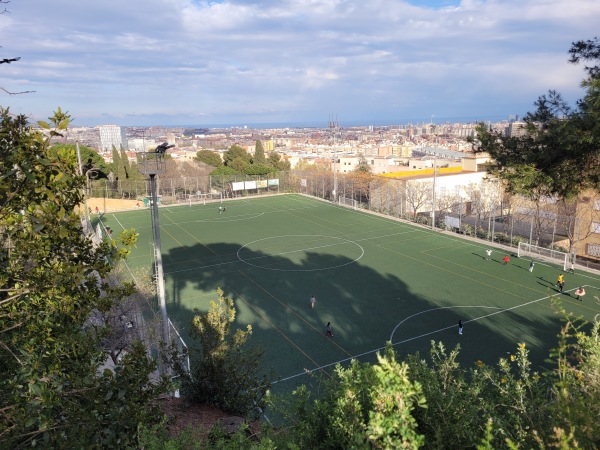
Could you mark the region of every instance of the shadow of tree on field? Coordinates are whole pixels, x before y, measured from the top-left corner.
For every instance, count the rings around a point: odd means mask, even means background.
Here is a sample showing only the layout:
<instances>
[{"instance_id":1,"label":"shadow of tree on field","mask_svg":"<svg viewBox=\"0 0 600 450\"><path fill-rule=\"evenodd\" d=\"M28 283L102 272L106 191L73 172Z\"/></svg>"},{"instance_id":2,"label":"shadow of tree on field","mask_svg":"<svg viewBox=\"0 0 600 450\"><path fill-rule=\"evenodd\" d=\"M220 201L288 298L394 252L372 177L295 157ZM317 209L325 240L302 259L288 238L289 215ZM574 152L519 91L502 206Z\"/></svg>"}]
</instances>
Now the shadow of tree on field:
<instances>
[{"instance_id":1,"label":"shadow of tree on field","mask_svg":"<svg viewBox=\"0 0 600 450\"><path fill-rule=\"evenodd\" d=\"M175 248L163 254L168 289L167 296L169 316L175 319L184 339L188 340L189 325L195 308L203 312L208 310L210 300L217 299L216 289L220 287L236 303L238 326L253 325L252 341L263 345L267 349L266 364L276 369L283 378L356 357L362 361L375 362L375 351L383 347L393 331L395 348L401 357L419 351L422 357L427 356L431 340L442 341L449 350L461 344L460 362L466 367L478 360L495 365L499 358L515 352L518 342L527 342L535 365L543 365L548 355L548 347L554 346L560 325L560 318L527 317L505 308L455 307L451 300L440 300L440 293L434 301L411 290L405 281L392 274L383 275L355 259L333 253L327 248L316 251L293 252L269 253L232 243L206 244ZM324 336L326 322L331 322L334 329L333 340ZM456 324L460 318L465 324L464 334L459 337ZM317 296L317 307L313 310L309 306L310 295ZM432 291L436 285L432 275Z\"/></svg>"}]
</instances>

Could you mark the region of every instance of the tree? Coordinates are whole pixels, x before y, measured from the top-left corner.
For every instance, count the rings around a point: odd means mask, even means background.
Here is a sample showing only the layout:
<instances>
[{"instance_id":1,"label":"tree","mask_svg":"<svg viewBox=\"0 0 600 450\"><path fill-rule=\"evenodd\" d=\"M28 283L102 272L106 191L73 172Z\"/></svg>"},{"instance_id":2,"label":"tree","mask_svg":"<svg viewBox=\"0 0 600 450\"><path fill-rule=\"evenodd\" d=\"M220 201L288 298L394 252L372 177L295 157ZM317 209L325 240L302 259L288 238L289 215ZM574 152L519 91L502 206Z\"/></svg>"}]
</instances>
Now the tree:
<instances>
[{"instance_id":1,"label":"tree","mask_svg":"<svg viewBox=\"0 0 600 450\"><path fill-rule=\"evenodd\" d=\"M322 170L318 165L312 162L310 162L308 158L300 158L297 163L295 167L296 172L297 171L308 171L315 172L321 170Z\"/></svg>"},{"instance_id":2,"label":"tree","mask_svg":"<svg viewBox=\"0 0 600 450\"><path fill-rule=\"evenodd\" d=\"M211 177L212 176L217 175L234 175L238 174L238 171L230 167L226 166L222 166L210 172Z\"/></svg>"},{"instance_id":3,"label":"tree","mask_svg":"<svg viewBox=\"0 0 600 450\"><path fill-rule=\"evenodd\" d=\"M245 158L243 157L238 157L240 156L236 157L232 160L227 163L227 167L233 169L238 173L245 173L251 166L251 162Z\"/></svg>"},{"instance_id":4,"label":"tree","mask_svg":"<svg viewBox=\"0 0 600 450\"><path fill-rule=\"evenodd\" d=\"M247 175L267 175L271 173L275 173L276 172L275 168L266 164L262 164L254 163L246 168L244 173Z\"/></svg>"},{"instance_id":5,"label":"tree","mask_svg":"<svg viewBox=\"0 0 600 450\"><path fill-rule=\"evenodd\" d=\"M559 303L554 303L555 310L564 317L557 347L542 372L535 371L529 359L529 351L524 343L515 344L515 349L492 366L479 360L471 366L462 368L458 361L460 346L448 352L443 344L432 341L428 359L414 353L401 362L389 343L374 365L353 360L345 367L337 365L333 373L321 372L309 386L301 385L294 391L290 402L280 400L272 405L278 406L284 422L274 432L268 427L260 432L260 442L242 431L226 441L222 432L213 429L210 442L203 443L202 448L262 449L289 448L331 449L426 448L436 449L457 448L474 448L490 450L498 448L557 448L570 449L597 448L600 437L597 418L600 413L600 321L585 323L566 313ZM166 436L156 430L141 437L151 449L165 448ZM191 448L192 439L181 434L181 439L168 441L179 448ZM220 341L224 331L218 324L212 336L206 336L209 342Z\"/></svg>"},{"instance_id":6,"label":"tree","mask_svg":"<svg viewBox=\"0 0 600 450\"><path fill-rule=\"evenodd\" d=\"M312 392L303 385L294 392L295 399L290 410L291 416L288 420L292 424L288 441L293 443L299 448L326 449L349 448L360 449L417 448L423 445L423 437L417 429L417 422L413 419L414 410L426 407L420 384L410 381L408 375L408 366L404 363L397 362L395 353L389 345L383 355L377 355L378 363L374 365L353 360L347 368L338 365L330 381L320 381L319 388L314 391L322 393L312 401Z\"/></svg>"},{"instance_id":7,"label":"tree","mask_svg":"<svg viewBox=\"0 0 600 450\"><path fill-rule=\"evenodd\" d=\"M266 159L263 145L261 141L257 139L255 146L255 151L253 159L253 164L259 164L263 165L266 164Z\"/></svg>"},{"instance_id":8,"label":"tree","mask_svg":"<svg viewBox=\"0 0 600 450\"><path fill-rule=\"evenodd\" d=\"M216 168L223 166L223 161L220 155L216 152L208 150L199 150L196 155L196 159L206 164Z\"/></svg>"},{"instance_id":9,"label":"tree","mask_svg":"<svg viewBox=\"0 0 600 450\"><path fill-rule=\"evenodd\" d=\"M370 201L371 184L375 177L370 171L366 172L360 171L356 171L349 174L344 178L347 180L351 180L352 184L353 198L358 201L364 204L369 205Z\"/></svg>"},{"instance_id":10,"label":"tree","mask_svg":"<svg viewBox=\"0 0 600 450\"><path fill-rule=\"evenodd\" d=\"M600 408L600 321L588 325L566 313L559 303L555 303L555 309L566 318L559 337L559 345L551 354L550 367L541 373L533 369L526 344L518 343L515 350L492 366L477 360L472 367L462 368L458 362L460 347L448 352L442 343L431 342L430 358L426 359L417 354L409 356L405 362L400 362L388 343L383 356L378 355L378 363L373 365L352 360L347 369L337 365L334 375L318 379L312 390L303 385L296 389L291 407L287 407L289 427L284 441L292 448L332 449L339 448L417 448L422 445L431 449L462 448L494 449L499 448L596 448L600 438L600 431L596 424Z\"/></svg>"},{"instance_id":11,"label":"tree","mask_svg":"<svg viewBox=\"0 0 600 450\"><path fill-rule=\"evenodd\" d=\"M407 209L411 210L413 216L412 220L417 221L417 216L423 206L427 205L431 198L432 197L433 183L429 182L407 181L405 185L405 200L407 205Z\"/></svg>"},{"instance_id":12,"label":"tree","mask_svg":"<svg viewBox=\"0 0 600 450\"><path fill-rule=\"evenodd\" d=\"M477 139L474 146L475 150L488 152L494 159L487 170L503 180L509 193L522 194L535 201L548 196L571 199L587 188L597 189L600 185L600 127L600 82L598 66L586 67L589 77L581 83L586 90L585 95L573 110L556 91L549 91L547 95L541 95L535 103L536 110L527 114L525 118L527 132L525 136L517 137L507 137L491 131L482 123L477 129ZM581 60L600 60L600 41L596 38L591 41L573 43L570 51L572 63L577 63Z\"/></svg>"},{"instance_id":13,"label":"tree","mask_svg":"<svg viewBox=\"0 0 600 450\"><path fill-rule=\"evenodd\" d=\"M268 373L260 374L260 367L264 353L262 348L249 346L248 342L252 333L252 328L249 324L245 331L238 329L232 334L231 326L235 319L236 311L231 299L224 297L222 289L218 289L217 293L219 297L217 301L211 301L210 308L206 314L197 314L192 321L192 336L199 346L191 350L194 357L190 374L180 373L183 379L182 390L187 398L200 403L214 405L230 412L246 415L256 416L265 406L265 396L270 387L272 374Z\"/></svg>"},{"instance_id":14,"label":"tree","mask_svg":"<svg viewBox=\"0 0 600 450\"><path fill-rule=\"evenodd\" d=\"M592 40L572 42L572 46L569 52L571 55L570 62L575 64L581 61L600 61L600 41L597 36ZM600 68L597 63L595 66L586 66L585 69L591 79L595 79L600 78Z\"/></svg>"},{"instance_id":15,"label":"tree","mask_svg":"<svg viewBox=\"0 0 600 450\"><path fill-rule=\"evenodd\" d=\"M270 152L267 160L268 164L275 168L276 170L281 171L285 171L290 170L291 165L289 161L282 159L280 154L276 152Z\"/></svg>"},{"instance_id":16,"label":"tree","mask_svg":"<svg viewBox=\"0 0 600 450\"><path fill-rule=\"evenodd\" d=\"M95 149L82 145L79 146L83 172L90 180L106 178L111 171L111 166L105 162L105 160L99 155ZM64 149L68 151L76 151L76 145L72 144L56 144L52 147L57 151Z\"/></svg>"},{"instance_id":17,"label":"tree","mask_svg":"<svg viewBox=\"0 0 600 450\"><path fill-rule=\"evenodd\" d=\"M48 118L49 122L43 121L38 122L41 128L48 134L51 139L58 137L63 139L63 142L66 142L67 133L69 124L71 120L71 115L67 112L63 112L59 106L52 116ZM53 127L50 126L51 123Z\"/></svg>"},{"instance_id":18,"label":"tree","mask_svg":"<svg viewBox=\"0 0 600 450\"><path fill-rule=\"evenodd\" d=\"M19 448L38 445L48 448L79 448L124 447L135 441L138 422L154 423L161 415L151 401L166 389L166 380L158 384L150 384L150 376L157 366L140 343L134 344L113 370L99 370L108 357L101 344L110 328L101 322L90 328L89 321L96 311L107 311L120 301L124 293L133 291L133 285L124 285L120 290L111 290L105 281L112 267L110 261L116 262L128 255L128 248L136 242L137 234L130 229L95 246L84 234L76 210L81 203L85 178L77 175L77 159L74 151L66 148L51 148L49 138L30 128L24 115L12 116L7 109L0 112L0 441L2 448ZM57 129L50 130L41 122L42 129L59 133Z\"/></svg>"},{"instance_id":19,"label":"tree","mask_svg":"<svg viewBox=\"0 0 600 450\"><path fill-rule=\"evenodd\" d=\"M251 162L251 156L246 150L241 147L237 145L232 145L229 150L226 151L223 156L224 164L227 166L232 166L234 159L239 161L235 163L239 166L242 165L249 165Z\"/></svg>"},{"instance_id":20,"label":"tree","mask_svg":"<svg viewBox=\"0 0 600 450\"><path fill-rule=\"evenodd\" d=\"M427 409L416 409L415 416L420 431L425 433L427 446L433 448L473 448L485 437L482 433L488 423L485 439L489 448L542 448L596 448L600 434L595 422L600 410L600 344L599 335L600 323L597 319L591 324L583 322L566 313L558 301L553 306L565 319L559 336L558 347L551 352L550 368L541 373L532 368L525 343L516 344L516 349L493 366L478 360L473 367L461 368L457 361L459 347L448 353L441 343L432 342L429 363L417 354L409 357L409 375L415 382L419 382L427 399ZM556 442L567 444L560 446Z\"/></svg>"},{"instance_id":21,"label":"tree","mask_svg":"<svg viewBox=\"0 0 600 450\"><path fill-rule=\"evenodd\" d=\"M121 157L119 152L113 144L112 149L112 172L114 176L116 181L124 181L126 177L123 164L121 160Z\"/></svg>"},{"instance_id":22,"label":"tree","mask_svg":"<svg viewBox=\"0 0 600 450\"><path fill-rule=\"evenodd\" d=\"M463 199L460 195L460 190L461 189L457 188L450 192L444 189L438 194L436 194L436 217L443 219L446 215L450 214L455 214L462 215L463 211L462 212Z\"/></svg>"},{"instance_id":23,"label":"tree","mask_svg":"<svg viewBox=\"0 0 600 450\"><path fill-rule=\"evenodd\" d=\"M480 423L477 405L472 400L479 383L470 384L465 372L461 368L457 361L460 346L448 353L442 343L431 342L430 364L417 353L408 357L409 375L412 379L417 380L423 388L423 393L427 400L427 408L415 411L415 418L419 424L419 428L426 436L426 443L428 448L460 448L469 447L469 443L477 442L480 435Z\"/></svg>"},{"instance_id":24,"label":"tree","mask_svg":"<svg viewBox=\"0 0 600 450\"><path fill-rule=\"evenodd\" d=\"M360 154L359 159L355 172L362 173L371 173L372 171L371 167L368 163L368 162L364 156L365 155L361 155Z\"/></svg>"},{"instance_id":25,"label":"tree","mask_svg":"<svg viewBox=\"0 0 600 450\"><path fill-rule=\"evenodd\" d=\"M125 176L123 180L128 179L132 177L131 169L127 153L126 152L122 146L120 148L120 164L122 164L123 168L123 172Z\"/></svg>"}]
</instances>

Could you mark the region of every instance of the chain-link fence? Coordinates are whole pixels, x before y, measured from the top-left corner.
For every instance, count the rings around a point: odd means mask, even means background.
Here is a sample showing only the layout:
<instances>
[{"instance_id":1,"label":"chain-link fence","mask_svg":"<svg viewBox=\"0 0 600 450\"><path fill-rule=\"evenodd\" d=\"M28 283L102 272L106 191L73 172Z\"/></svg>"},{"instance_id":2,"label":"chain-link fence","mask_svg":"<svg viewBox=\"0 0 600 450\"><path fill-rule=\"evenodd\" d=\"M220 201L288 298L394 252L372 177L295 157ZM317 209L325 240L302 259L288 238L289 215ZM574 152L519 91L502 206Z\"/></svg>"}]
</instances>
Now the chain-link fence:
<instances>
[{"instance_id":1,"label":"chain-link fence","mask_svg":"<svg viewBox=\"0 0 600 450\"><path fill-rule=\"evenodd\" d=\"M157 194L161 205L188 204L242 197L268 195L283 193L301 193L355 208L362 209L440 229L452 231L477 239L516 248L521 241L569 253L578 237L575 232L574 211L563 211L563 214L526 207L519 200L500 193L495 185L483 183L455 187L451 190L442 188L435 189L432 181L384 178L362 173L336 173L326 170L311 170L280 172L262 176L240 175L227 175L168 178L157 176ZM151 192L149 180L140 182L97 180L89 184L88 197L127 199L142 201L148 206ZM600 269L596 261L580 259L577 264Z\"/></svg>"},{"instance_id":2,"label":"chain-link fence","mask_svg":"<svg viewBox=\"0 0 600 450\"><path fill-rule=\"evenodd\" d=\"M229 198L285 192L296 192L290 185L290 175L287 171L265 176L235 175L225 175L198 177L187 177L167 178L156 175L156 183L157 195L160 199L160 203L168 205L188 202L192 199L197 199L204 194L219 194L218 198ZM88 197L93 198L125 199L143 201L151 196L150 180L141 181L117 180L112 182L107 179L90 181L87 193ZM251 187L250 182L254 182L256 187Z\"/></svg>"}]
</instances>

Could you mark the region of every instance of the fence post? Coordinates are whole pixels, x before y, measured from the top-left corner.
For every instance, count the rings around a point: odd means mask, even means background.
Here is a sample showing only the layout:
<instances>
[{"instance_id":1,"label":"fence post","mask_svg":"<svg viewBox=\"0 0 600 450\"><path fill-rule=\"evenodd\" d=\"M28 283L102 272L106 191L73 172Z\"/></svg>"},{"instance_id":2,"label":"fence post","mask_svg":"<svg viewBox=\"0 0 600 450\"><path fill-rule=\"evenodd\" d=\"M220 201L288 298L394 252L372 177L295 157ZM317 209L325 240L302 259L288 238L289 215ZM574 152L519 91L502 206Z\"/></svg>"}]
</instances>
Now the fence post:
<instances>
[{"instance_id":1,"label":"fence post","mask_svg":"<svg viewBox=\"0 0 600 450\"><path fill-rule=\"evenodd\" d=\"M532 243L533 228L534 222L534 217L532 213L531 218L530 234L529 239L529 245L533 244Z\"/></svg>"},{"instance_id":2,"label":"fence post","mask_svg":"<svg viewBox=\"0 0 600 450\"><path fill-rule=\"evenodd\" d=\"M513 239L514 221L514 214L511 214L510 217L510 228L511 226L510 235L510 239L511 247L513 244Z\"/></svg>"}]
</instances>

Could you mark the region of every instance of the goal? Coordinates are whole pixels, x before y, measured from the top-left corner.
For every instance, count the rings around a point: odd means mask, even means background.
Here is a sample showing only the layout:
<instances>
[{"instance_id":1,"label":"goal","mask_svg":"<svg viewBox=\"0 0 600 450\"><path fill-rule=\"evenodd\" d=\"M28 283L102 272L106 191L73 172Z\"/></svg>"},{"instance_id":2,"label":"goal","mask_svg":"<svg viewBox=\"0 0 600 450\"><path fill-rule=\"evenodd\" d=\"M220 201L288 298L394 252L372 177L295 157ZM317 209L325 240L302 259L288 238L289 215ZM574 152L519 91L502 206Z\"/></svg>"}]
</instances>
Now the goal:
<instances>
[{"instance_id":1,"label":"goal","mask_svg":"<svg viewBox=\"0 0 600 450\"><path fill-rule=\"evenodd\" d=\"M340 196L338 201L339 205L350 207L355 209L359 209L360 203L352 198Z\"/></svg>"},{"instance_id":2,"label":"goal","mask_svg":"<svg viewBox=\"0 0 600 450\"><path fill-rule=\"evenodd\" d=\"M569 270L569 254L564 252L559 251L535 245L529 244L525 242L519 242L518 247L518 257L531 258L548 262L560 265L562 265L564 271Z\"/></svg>"},{"instance_id":3,"label":"goal","mask_svg":"<svg viewBox=\"0 0 600 450\"><path fill-rule=\"evenodd\" d=\"M208 202L223 202L223 196L221 192L206 193L198 192L194 194L188 194L188 203L190 207L193 204L204 204L204 205Z\"/></svg>"}]
</instances>

